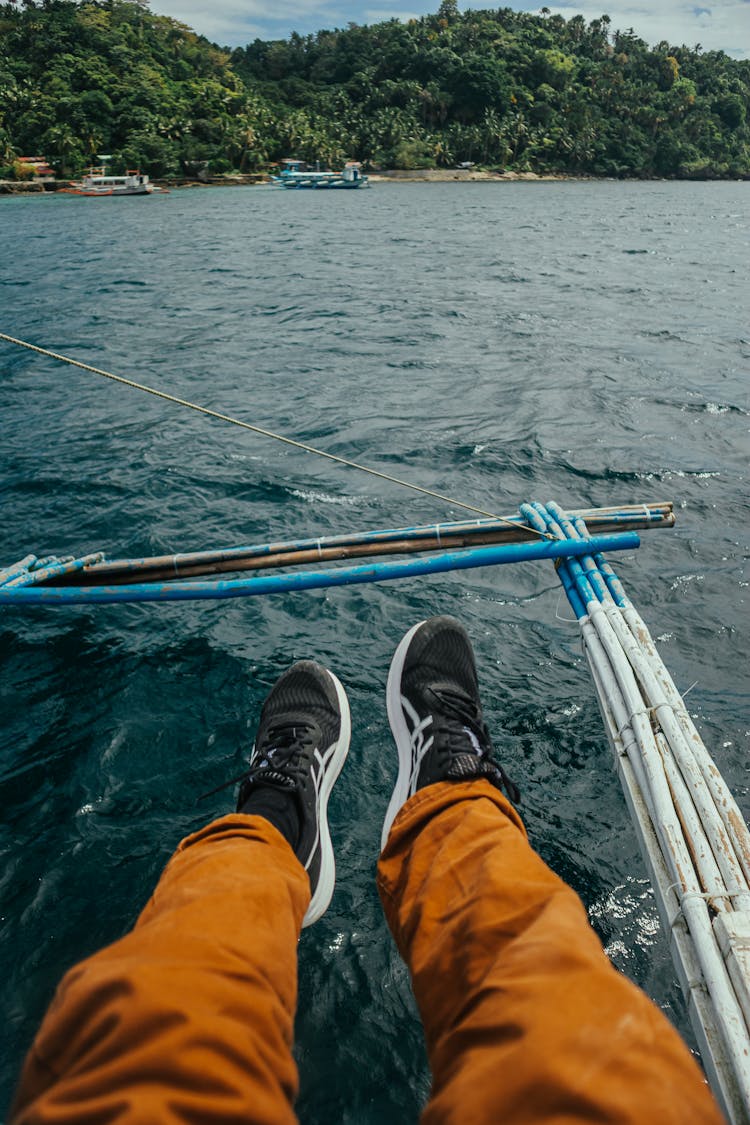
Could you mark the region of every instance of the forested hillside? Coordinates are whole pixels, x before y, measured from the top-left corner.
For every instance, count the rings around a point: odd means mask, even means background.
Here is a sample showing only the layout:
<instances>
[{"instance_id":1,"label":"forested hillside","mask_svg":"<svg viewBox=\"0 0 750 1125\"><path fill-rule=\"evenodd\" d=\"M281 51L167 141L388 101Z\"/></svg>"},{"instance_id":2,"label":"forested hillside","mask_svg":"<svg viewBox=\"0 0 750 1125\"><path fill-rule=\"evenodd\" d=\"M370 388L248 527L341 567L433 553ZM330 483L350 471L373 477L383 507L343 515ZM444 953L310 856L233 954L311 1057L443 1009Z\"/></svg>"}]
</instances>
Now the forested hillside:
<instances>
[{"instance_id":1,"label":"forested hillside","mask_svg":"<svg viewBox=\"0 0 750 1125\"><path fill-rule=\"evenodd\" d=\"M263 120L263 109L229 64L229 55L175 21L150 13L142 4L120 0L76 4L70 0L45 0L39 7L28 3L21 10L10 4L0 6L0 165L10 165L14 155L43 155L65 176L81 169L102 153L113 154L113 169L138 166L154 175L177 174L209 161L214 172L247 167L255 158L256 128Z\"/></svg>"},{"instance_id":2,"label":"forested hillside","mask_svg":"<svg viewBox=\"0 0 750 1125\"><path fill-rule=\"evenodd\" d=\"M750 174L750 63L734 61L724 54L662 44L652 50L631 31L611 31L608 16L586 24L582 16L534 15L504 9L458 13L455 0L445 0L437 14L403 24L396 21L271 43L257 42L233 54L234 67L248 83L256 83L277 114L291 117L296 151L309 157L318 151L334 161L345 150L366 162L398 167L444 165L468 160L513 168L615 175L717 176Z\"/></svg>"},{"instance_id":3,"label":"forested hillside","mask_svg":"<svg viewBox=\"0 0 750 1125\"><path fill-rule=\"evenodd\" d=\"M113 153L113 167L139 166L153 175L184 174L208 162L212 172L253 170L289 155L336 165L350 157L373 167L432 167L472 161L495 168L617 176L750 177L750 65L717 52L661 43L651 49L631 31L612 29L606 15L587 24L583 18L498 10L459 12L454 0L444 0L437 15L263 42L231 51L220 49L173 20L155 15L134 0L44 0L40 6L24 0L24 7L0 5L0 165L11 166L16 155L43 154L65 175L77 170L101 152Z\"/></svg>"}]
</instances>

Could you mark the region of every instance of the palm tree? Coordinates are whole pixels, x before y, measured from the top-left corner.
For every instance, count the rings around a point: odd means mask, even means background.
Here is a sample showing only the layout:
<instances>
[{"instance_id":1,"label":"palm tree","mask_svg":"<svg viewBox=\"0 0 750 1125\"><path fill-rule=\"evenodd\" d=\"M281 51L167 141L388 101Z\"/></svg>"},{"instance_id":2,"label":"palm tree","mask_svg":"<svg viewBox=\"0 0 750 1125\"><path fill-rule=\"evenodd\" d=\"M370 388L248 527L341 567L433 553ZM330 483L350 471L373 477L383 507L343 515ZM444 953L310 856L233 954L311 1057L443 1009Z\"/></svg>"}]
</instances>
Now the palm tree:
<instances>
[{"instance_id":1,"label":"palm tree","mask_svg":"<svg viewBox=\"0 0 750 1125\"><path fill-rule=\"evenodd\" d=\"M43 145L48 159L59 168L60 174L64 176L74 174L75 153L80 152L80 145L70 126L65 123L61 123L49 128L43 137Z\"/></svg>"}]
</instances>

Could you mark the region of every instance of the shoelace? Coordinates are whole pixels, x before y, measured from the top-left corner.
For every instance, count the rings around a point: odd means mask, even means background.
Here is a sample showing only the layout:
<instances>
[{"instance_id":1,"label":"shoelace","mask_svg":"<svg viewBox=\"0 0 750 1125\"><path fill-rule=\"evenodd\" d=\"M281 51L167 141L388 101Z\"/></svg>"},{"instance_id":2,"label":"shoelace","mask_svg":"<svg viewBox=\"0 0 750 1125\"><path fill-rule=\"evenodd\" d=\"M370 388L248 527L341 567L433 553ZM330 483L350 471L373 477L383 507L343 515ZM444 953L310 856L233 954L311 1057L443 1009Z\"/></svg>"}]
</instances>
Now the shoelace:
<instances>
[{"instance_id":1,"label":"shoelace","mask_svg":"<svg viewBox=\"0 0 750 1125\"><path fill-rule=\"evenodd\" d=\"M443 716L447 712L448 718L443 718L436 731L450 752L460 754L475 753L487 774L493 771L498 775L509 798L516 803L520 800L520 790L507 774L503 766L492 757L493 746L487 725L481 718L477 703L472 697L460 689L445 687L427 689L440 704ZM471 750L467 750L467 731L472 733L479 749L472 744Z\"/></svg>"},{"instance_id":2,"label":"shoelace","mask_svg":"<svg viewBox=\"0 0 750 1125\"><path fill-rule=\"evenodd\" d=\"M466 730L471 731L480 747L478 755L483 758L489 757L492 751L492 744L487 725L482 721L477 703L467 694L460 689L445 687L436 688L428 687L428 691L436 700L439 705L436 713L442 716L447 712L447 716L439 725L440 734L445 737L450 750L458 752L466 752Z\"/></svg>"},{"instance_id":3,"label":"shoelace","mask_svg":"<svg viewBox=\"0 0 750 1125\"><path fill-rule=\"evenodd\" d=\"M304 751L314 744L317 728L314 723L302 721L283 721L269 726L265 738L266 747L261 751L256 751L247 776L254 781L262 779L289 788L296 787L300 759Z\"/></svg>"},{"instance_id":4,"label":"shoelace","mask_svg":"<svg viewBox=\"0 0 750 1125\"><path fill-rule=\"evenodd\" d=\"M198 802L215 795L223 790L240 782L262 779L290 789L296 786L299 759L303 751L308 748L317 730L314 724L301 721L284 721L269 726L266 737L267 748L260 754L256 753L248 769L197 798ZM267 762L266 766L261 765L263 761Z\"/></svg>"}]
</instances>

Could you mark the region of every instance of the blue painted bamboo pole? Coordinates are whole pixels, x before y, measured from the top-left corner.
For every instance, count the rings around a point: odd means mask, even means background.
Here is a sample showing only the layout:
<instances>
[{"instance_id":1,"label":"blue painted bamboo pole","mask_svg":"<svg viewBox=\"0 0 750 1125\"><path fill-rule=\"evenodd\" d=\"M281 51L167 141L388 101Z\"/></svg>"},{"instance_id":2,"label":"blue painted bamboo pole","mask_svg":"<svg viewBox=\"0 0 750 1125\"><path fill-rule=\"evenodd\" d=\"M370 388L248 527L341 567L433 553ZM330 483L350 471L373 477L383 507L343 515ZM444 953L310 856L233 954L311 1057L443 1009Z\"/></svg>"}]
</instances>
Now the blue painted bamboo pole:
<instances>
[{"instance_id":1,"label":"blue painted bamboo pole","mask_svg":"<svg viewBox=\"0 0 750 1125\"><path fill-rule=\"evenodd\" d=\"M583 556L579 563L571 564L571 571L580 564L599 600L603 602L608 592L620 609L630 604L621 581L611 566L600 552L592 552L592 554ZM583 519L567 514L554 502L549 502L546 509L558 523L563 534L569 538L590 538L589 532Z\"/></svg>"},{"instance_id":2,"label":"blue painted bamboo pole","mask_svg":"<svg viewBox=\"0 0 750 1125\"><path fill-rule=\"evenodd\" d=\"M174 566L174 577L179 577L179 570L191 566L267 557L300 551L388 543L393 540L412 542L433 538L440 544L441 537L460 535L470 538L492 532L512 534L514 526L521 532L526 522L521 516L511 515L500 520L482 519L342 534L219 549L131 559L111 559L87 568L91 575L98 574L106 580L107 574L133 575L133 582L139 573ZM669 504L661 504L649 508L643 505L629 509L588 509L576 510L587 518L597 521L593 532L601 534L653 526L671 526L674 520Z\"/></svg>"},{"instance_id":3,"label":"blue painted bamboo pole","mask_svg":"<svg viewBox=\"0 0 750 1125\"><path fill-rule=\"evenodd\" d=\"M572 576L566 561L561 561L557 568L557 573L574 613L579 621L586 616L586 608L578 593Z\"/></svg>"},{"instance_id":4,"label":"blue painted bamboo pole","mask_svg":"<svg viewBox=\"0 0 750 1125\"><path fill-rule=\"evenodd\" d=\"M581 525L582 530L576 527L567 514L555 502L548 502L547 511L551 515L553 522L550 526L558 528L562 537L574 539L590 539L585 523ZM586 554L580 558L578 563L586 577L591 588L600 602L604 602L608 595L607 587L596 562L592 554Z\"/></svg>"},{"instance_id":5,"label":"blue painted bamboo pole","mask_svg":"<svg viewBox=\"0 0 750 1125\"><path fill-rule=\"evenodd\" d=\"M561 558L556 565L557 574L562 584L570 605L579 621L586 616L585 603L581 600L567 559ZM519 507L520 512L529 525L539 531L545 532L549 530L550 519L546 510L540 505L536 504L522 503Z\"/></svg>"},{"instance_id":6,"label":"blue painted bamboo pole","mask_svg":"<svg viewBox=\"0 0 750 1125\"><path fill-rule=\"evenodd\" d=\"M16 576L27 572L36 562L36 555L30 554L17 562L10 565L0 571L0 586L10 581Z\"/></svg>"},{"instance_id":7,"label":"blue painted bamboo pole","mask_svg":"<svg viewBox=\"0 0 750 1125\"><path fill-rule=\"evenodd\" d=\"M539 530L543 529L554 534L560 539L569 531L574 541L585 544L587 550L580 553L580 559L569 556L561 559L557 565L557 572L571 606L578 620L586 616L586 606L591 600L601 599L600 593L604 586L591 553L593 541L583 523L579 529L574 527L563 510L551 503L547 507L535 502L521 504L519 510L529 524ZM590 564L585 570L581 562Z\"/></svg>"},{"instance_id":8,"label":"blue painted bamboo pole","mask_svg":"<svg viewBox=\"0 0 750 1125\"><path fill-rule=\"evenodd\" d=\"M112 587L23 587L12 589L0 587L0 604L31 605L68 605L98 603L223 599L372 582L524 561L571 557L595 551L634 549L640 545L640 538L634 531L619 534L593 537L589 540L574 540L526 542L448 552L430 557L265 577L207 582L201 581L125 585Z\"/></svg>"},{"instance_id":9,"label":"blue painted bamboo pole","mask_svg":"<svg viewBox=\"0 0 750 1125\"><path fill-rule=\"evenodd\" d=\"M77 559L59 560L46 559L46 566L34 565L33 569L18 574L5 583L6 588L12 589L36 585L49 580L57 578L70 573L74 573L102 560L104 556L102 552L97 552Z\"/></svg>"},{"instance_id":10,"label":"blue painted bamboo pole","mask_svg":"<svg viewBox=\"0 0 750 1125\"><path fill-rule=\"evenodd\" d=\"M583 544L586 549L578 554L578 557L568 556L563 564L577 592L580 601L584 607L594 601L602 601L606 593L606 587L591 557L592 543L591 538L580 538L567 520L565 513L559 507L554 514L551 506L546 507L534 501L531 506L543 522L548 531L552 532L561 541L566 537L564 527L570 527L573 541ZM587 562L594 571L585 566ZM575 612L575 605L571 602Z\"/></svg>"},{"instance_id":11,"label":"blue painted bamboo pole","mask_svg":"<svg viewBox=\"0 0 750 1125\"><path fill-rule=\"evenodd\" d=\"M74 561L74 556L47 556L42 558L37 558L29 568L32 573L51 565L65 564Z\"/></svg>"},{"instance_id":12,"label":"blue painted bamboo pole","mask_svg":"<svg viewBox=\"0 0 750 1125\"><path fill-rule=\"evenodd\" d=\"M601 553L594 553L593 559L605 581L610 594L620 609L631 605L620 580L620 579ZM574 518L572 522L575 529L582 535L586 530L585 523L579 518Z\"/></svg>"}]
</instances>

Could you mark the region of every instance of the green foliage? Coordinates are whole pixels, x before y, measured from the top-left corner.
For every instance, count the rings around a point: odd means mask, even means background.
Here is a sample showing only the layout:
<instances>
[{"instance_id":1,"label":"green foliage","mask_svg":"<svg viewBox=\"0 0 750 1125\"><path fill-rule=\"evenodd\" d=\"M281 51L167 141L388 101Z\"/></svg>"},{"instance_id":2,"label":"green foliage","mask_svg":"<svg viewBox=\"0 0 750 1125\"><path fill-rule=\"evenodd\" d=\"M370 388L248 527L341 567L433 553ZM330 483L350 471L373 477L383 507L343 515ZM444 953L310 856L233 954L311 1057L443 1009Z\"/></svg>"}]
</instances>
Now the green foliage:
<instances>
[{"instance_id":1,"label":"green foliage","mask_svg":"<svg viewBox=\"0 0 750 1125\"><path fill-rule=\"evenodd\" d=\"M398 143L394 149L391 163L393 168L406 170L417 169L428 169L436 167L436 158L426 141L415 138L405 138Z\"/></svg>"},{"instance_id":2,"label":"green foliage","mask_svg":"<svg viewBox=\"0 0 750 1125\"><path fill-rule=\"evenodd\" d=\"M351 157L384 166L419 167L470 160L513 169L615 176L750 176L749 148L750 65L722 54L662 43L651 49L630 29L611 33L607 15L587 24L584 18L501 10L459 12L454 0L445 0L435 16L320 33L271 43L258 40L231 55L235 71L266 100L279 123L302 111L311 131L301 147L283 126L275 136L288 137L295 156L315 148L320 129L345 138Z\"/></svg>"},{"instance_id":3,"label":"green foliage","mask_svg":"<svg viewBox=\"0 0 750 1125\"><path fill-rule=\"evenodd\" d=\"M500 9L459 13L456 0L442 0L436 15L298 36L224 52L177 21L153 14L138 0L23 0L23 7L0 3L0 163L10 168L16 155L42 152L65 177L79 171L102 151L113 154L113 168L139 167L153 175L256 169L289 155L337 166L350 157L371 166L425 168L467 161L511 169L615 176L750 177L750 65L722 54L662 42L652 49L630 29L611 31L607 15L594 20Z\"/></svg>"},{"instance_id":4,"label":"green foliage","mask_svg":"<svg viewBox=\"0 0 750 1125\"><path fill-rule=\"evenodd\" d=\"M23 163L19 161L15 161L12 166L12 178L18 181L27 181L33 179L35 174L35 170L32 166Z\"/></svg>"},{"instance_id":5,"label":"green foliage","mask_svg":"<svg viewBox=\"0 0 750 1125\"><path fill-rule=\"evenodd\" d=\"M247 89L230 66L228 55L175 20L151 14L143 4L126 0L44 0L39 7L26 0L22 10L10 4L0 5L0 161L14 154L43 153L62 177L77 174L104 152L113 155L112 171L138 167L154 176L178 174L197 160L214 170L253 166L259 154L253 154L265 108L260 98Z\"/></svg>"}]
</instances>

